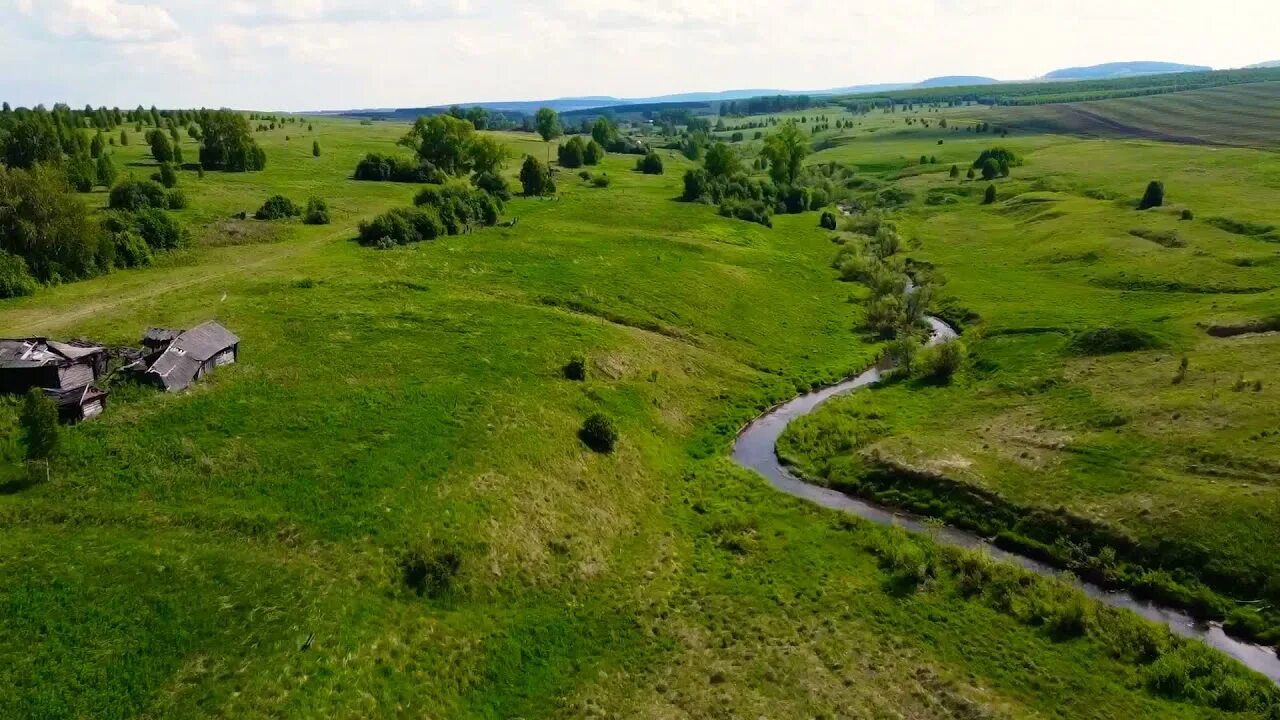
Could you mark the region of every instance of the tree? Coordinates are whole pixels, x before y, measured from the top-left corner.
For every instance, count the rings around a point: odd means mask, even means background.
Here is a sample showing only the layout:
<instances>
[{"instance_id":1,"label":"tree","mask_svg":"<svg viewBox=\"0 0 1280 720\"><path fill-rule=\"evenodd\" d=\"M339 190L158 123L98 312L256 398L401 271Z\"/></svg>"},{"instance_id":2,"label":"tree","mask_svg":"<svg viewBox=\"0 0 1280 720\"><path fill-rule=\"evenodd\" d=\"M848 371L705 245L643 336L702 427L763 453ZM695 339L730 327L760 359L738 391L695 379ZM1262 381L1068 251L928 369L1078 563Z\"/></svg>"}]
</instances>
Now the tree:
<instances>
[{"instance_id":1,"label":"tree","mask_svg":"<svg viewBox=\"0 0 1280 720\"><path fill-rule=\"evenodd\" d=\"M98 157L95 168L96 174L97 184L109 188L115 183L118 173L110 154L104 152Z\"/></svg>"},{"instance_id":2,"label":"tree","mask_svg":"<svg viewBox=\"0 0 1280 720\"><path fill-rule=\"evenodd\" d=\"M949 174L950 178L954 179L959 177L959 171L958 166L953 164L950 169Z\"/></svg>"},{"instance_id":3,"label":"tree","mask_svg":"<svg viewBox=\"0 0 1280 720\"><path fill-rule=\"evenodd\" d=\"M580 136L574 136L567 142L558 146L558 161L561 166L567 168L579 168L585 163L586 145Z\"/></svg>"},{"instance_id":4,"label":"tree","mask_svg":"<svg viewBox=\"0 0 1280 720\"><path fill-rule=\"evenodd\" d=\"M498 174L504 168L509 157L508 147L491 135L476 135L470 146L471 164L472 169L475 174Z\"/></svg>"},{"instance_id":5,"label":"tree","mask_svg":"<svg viewBox=\"0 0 1280 720\"><path fill-rule=\"evenodd\" d=\"M728 177L740 171L739 160L734 149L725 143L718 142L708 150L704 160L704 166L708 174L714 178Z\"/></svg>"},{"instance_id":6,"label":"tree","mask_svg":"<svg viewBox=\"0 0 1280 720\"><path fill-rule=\"evenodd\" d=\"M0 137L4 144L3 160L9 167L28 169L38 164L58 164L62 161L63 149L57 133L49 122L40 122L38 118L30 118L8 128L8 138L1 132Z\"/></svg>"},{"instance_id":7,"label":"tree","mask_svg":"<svg viewBox=\"0 0 1280 720\"><path fill-rule=\"evenodd\" d=\"M258 171L265 168L266 160L265 153L252 138L248 122L242 114L228 110L202 111L198 119L203 137L199 154L200 163L204 168L236 172Z\"/></svg>"},{"instance_id":8,"label":"tree","mask_svg":"<svg viewBox=\"0 0 1280 720\"><path fill-rule=\"evenodd\" d=\"M601 115L595 122L591 129L592 138L598 143L605 148L611 147L618 137L618 132L616 127L609 118Z\"/></svg>"},{"instance_id":9,"label":"tree","mask_svg":"<svg viewBox=\"0 0 1280 720\"><path fill-rule=\"evenodd\" d=\"M586 145L586 149L584 155L584 164L592 166L598 165L604 158L606 154L604 146L593 138Z\"/></svg>"},{"instance_id":10,"label":"tree","mask_svg":"<svg viewBox=\"0 0 1280 720\"><path fill-rule=\"evenodd\" d=\"M1153 180L1148 185L1138 208L1140 211L1163 206L1164 202L1164 187L1162 182Z\"/></svg>"},{"instance_id":11,"label":"tree","mask_svg":"<svg viewBox=\"0 0 1280 720\"><path fill-rule=\"evenodd\" d=\"M100 130L92 139L90 147L90 154L93 159L98 159L102 154L105 147L105 140L103 135Z\"/></svg>"},{"instance_id":12,"label":"tree","mask_svg":"<svg viewBox=\"0 0 1280 720\"><path fill-rule=\"evenodd\" d=\"M129 146L129 137L126 129L122 128L120 132L119 143L122 146Z\"/></svg>"},{"instance_id":13,"label":"tree","mask_svg":"<svg viewBox=\"0 0 1280 720\"><path fill-rule=\"evenodd\" d=\"M531 156L526 156L519 177L526 196L540 196L555 194L555 185L547 166Z\"/></svg>"},{"instance_id":14,"label":"tree","mask_svg":"<svg viewBox=\"0 0 1280 720\"><path fill-rule=\"evenodd\" d=\"M787 122L779 130L767 138L762 153L769 163L769 173L774 182L780 185L792 185L799 175L803 160L809 151L809 141L794 122Z\"/></svg>"},{"instance_id":15,"label":"tree","mask_svg":"<svg viewBox=\"0 0 1280 720\"><path fill-rule=\"evenodd\" d=\"M651 150L637 161L636 169L645 174L656 175L664 174L664 165L661 156Z\"/></svg>"},{"instance_id":16,"label":"tree","mask_svg":"<svg viewBox=\"0 0 1280 720\"><path fill-rule=\"evenodd\" d=\"M612 453L618 440L618 433L612 420L599 412L588 417L579 431L579 437L590 449L602 454Z\"/></svg>"},{"instance_id":17,"label":"tree","mask_svg":"<svg viewBox=\"0 0 1280 720\"><path fill-rule=\"evenodd\" d=\"M39 165L29 169L0 167L0 249L22 258L26 263L31 276L40 281L58 279L67 280L88 276L98 270L97 258L100 236L98 225L90 217L88 208L79 197L71 192L66 175L61 168Z\"/></svg>"},{"instance_id":18,"label":"tree","mask_svg":"<svg viewBox=\"0 0 1280 720\"><path fill-rule=\"evenodd\" d=\"M973 180L977 177L975 171L972 167L967 170L966 176L968 180Z\"/></svg>"},{"instance_id":19,"label":"tree","mask_svg":"<svg viewBox=\"0 0 1280 720\"><path fill-rule=\"evenodd\" d=\"M330 223L329 209L326 201L313 197L309 199L304 215L303 222L309 225L326 225Z\"/></svg>"},{"instance_id":20,"label":"tree","mask_svg":"<svg viewBox=\"0 0 1280 720\"><path fill-rule=\"evenodd\" d=\"M19 422L25 447L25 455L27 460L47 462L56 454L59 448L61 431L57 408L53 401L42 389L32 387L25 396Z\"/></svg>"},{"instance_id":21,"label":"tree","mask_svg":"<svg viewBox=\"0 0 1280 720\"><path fill-rule=\"evenodd\" d=\"M560 137L563 133L560 117L556 111L551 108L545 107L538 110L535 119L535 126L539 135L541 136L544 142L548 142L553 139Z\"/></svg>"},{"instance_id":22,"label":"tree","mask_svg":"<svg viewBox=\"0 0 1280 720\"><path fill-rule=\"evenodd\" d=\"M165 162L160 165L159 172L154 175L152 179L159 183L166 188L174 188L178 183L178 177L173 165L171 163Z\"/></svg>"},{"instance_id":23,"label":"tree","mask_svg":"<svg viewBox=\"0 0 1280 720\"><path fill-rule=\"evenodd\" d=\"M450 175L464 175L470 172L473 162L471 150L476 130L470 121L446 114L429 117L420 117L410 132L401 140L401 144L416 150L420 158Z\"/></svg>"},{"instance_id":24,"label":"tree","mask_svg":"<svg viewBox=\"0 0 1280 720\"><path fill-rule=\"evenodd\" d=\"M152 132L148 138L153 157L157 162L162 164L171 162L173 159L173 149L168 137L162 132L157 130Z\"/></svg>"},{"instance_id":25,"label":"tree","mask_svg":"<svg viewBox=\"0 0 1280 720\"><path fill-rule=\"evenodd\" d=\"M313 144L312 151L313 157L320 157L321 153L320 144L319 146L318 140L313 140Z\"/></svg>"},{"instance_id":26,"label":"tree","mask_svg":"<svg viewBox=\"0 0 1280 720\"><path fill-rule=\"evenodd\" d=\"M993 204L997 198L997 193L995 185L988 185L984 195L983 205L988 205Z\"/></svg>"},{"instance_id":27,"label":"tree","mask_svg":"<svg viewBox=\"0 0 1280 720\"><path fill-rule=\"evenodd\" d=\"M988 158L981 167L981 173L984 181L990 181L1000 176L1000 171L998 161L993 158Z\"/></svg>"}]
</instances>

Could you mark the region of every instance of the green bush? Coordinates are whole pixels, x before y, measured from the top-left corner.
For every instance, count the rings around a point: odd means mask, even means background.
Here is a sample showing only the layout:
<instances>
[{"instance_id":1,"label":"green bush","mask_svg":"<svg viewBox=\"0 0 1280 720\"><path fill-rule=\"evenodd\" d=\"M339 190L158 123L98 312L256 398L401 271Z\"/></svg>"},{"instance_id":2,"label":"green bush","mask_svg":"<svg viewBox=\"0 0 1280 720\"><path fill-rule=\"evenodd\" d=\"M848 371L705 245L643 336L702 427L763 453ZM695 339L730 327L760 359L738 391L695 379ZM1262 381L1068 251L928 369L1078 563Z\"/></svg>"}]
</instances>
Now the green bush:
<instances>
[{"instance_id":1,"label":"green bush","mask_svg":"<svg viewBox=\"0 0 1280 720\"><path fill-rule=\"evenodd\" d=\"M598 453L607 454L614 451L618 438L618 433L612 420L603 414L597 413L588 417L584 422L579 432L580 439L590 448Z\"/></svg>"},{"instance_id":2,"label":"green bush","mask_svg":"<svg viewBox=\"0 0 1280 720\"><path fill-rule=\"evenodd\" d=\"M762 202L756 201L725 200L720 206L719 212L722 216L756 223L772 228L772 222L770 208Z\"/></svg>"},{"instance_id":3,"label":"green bush","mask_svg":"<svg viewBox=\"0 0 1280 720\"><path fill-rule=\"evenodd\" d=\"M1163 184L1158 181L1151 181L1148 185L1143 197L1138 206L1138 210L1145 210L1163 206L1165 193Z\"/></svg>"},{"instance_id":4,"label":"green bush","mask_svg":"<svg viewBox=\"0 0 1280 720\"><path fill-rule=\"evenodd\" d=\"M178 177L176 171L171 163L166 162L160 164L159 171L152 175L151 179L166 188L174 188L178 183Z\"/></svg>"},{"instance_id":5,"label":"green bush","mask_svg":"<svg viewBox=\"0 0 1280 720\"><path fill-rule=\"evenodd\" d=\"M137 232L150 248L157 250L165 250L177 248L186 244L187 233L184 227L175 219L167 213L157 209L149 209L138 212L134 217L135 227Z\"/></svg>"},{"instance_id":6,"label":"green bush","mask_svg":"<svg viewBox=\"0 0 1280 720\"><path fill-rule=\"evenodd\" d=\"M474 186L492 195L496 198L502 201L509 201L512 196L509 186L505 178L499 174L491 172L482 172L473 176L471 181Z\"/></svg>"},{"instance_id":7,"label":"green bush","mask_svg":"<svg viewBox=\"0 0 1280 720\"><path fill-rule=\"evenodd\" d=\"M111 234L111 239L114 245L114 264L120 267L141 267L151 264L153 256L151 248L138 232L132 229L128 229Z\"/></svg>"},{"instance_id":8,"label":"green bush","mask_svg":"<svg viewBox=\"0 0 1280 720\"><path fill-rule=\"evenodd\" d=\"M326 225L330 223L329 209L326 201L322 199L313 197L309 199L303 218L304 223L310 225Z\"/></svg>"},{"instance_id":9,"label":"green bush","mask_svg":"<svg viewBox=\"0 0 1280 720\"><path fill-rule=\"evenodd\" d=\"M274 195L267 199L255 214L255 219L267 221L285 219L301 215L301 210L293 201L280 195Z\"/></svg>"},{"instance_id":10,"label":"green bush","mask_svg":"<svg viewBox=\"0 0 1280 720\"><path fill-rule=\"evenodd\" d=\"M575 356L562 368L562 372L565 379L581 382L587 380L587 363L584 357L580 356Z\"/></svg>"},{"instance_id":11,"label":"green bush","mask_svg":"<svg viewBox=\"0 0 1280 720\"><path fill-rule=\"evenodd\" d=\"M556 186L548 167L532 156L526 156L519 175L524 194L531 197L552 195L556 194Z\"/></svg>"},{"instance_id":12,"label":"green bush","mask_svg":"<svg viewBox=\"0 0 1280 720\"><path fill-rule=\"evenodd\" d=\"M1100 327L1078 333L1072 340L1069 346L1072 352L1082 355L1102 355L1138 351L1158 348L1162 344L1151 333L1135 328Z\"/></svg>"},{"instance_id":13,"label":"green bush","mask_svg":"<svg viewBox=\"0 0 1280 720\"><path fill-rule=\"evenodd\" d=\"M28 271L26 262L22 257L0 250L0 298L7 298L31 295L35 292L38 284Z\"/></svg>"},{"instance_id":14,"label":"green bush","mask_svg":"<svg viewBox=\"0 0 1280 720\"><path fill-rule=\"evenodd\" d=\"M184 192L179 189L172 189L167 194L167 207L172 210L180 210L185 209L189 206L189 202Z\"/></svg>"},{"instance_id":15,"label":"green bush","mask_svg":"<svg viewBox=\"0 0 1280 720\"><path fill-rule=\"evenodd\" d=\"M415 197L415 206L433 208L444 225L446 234L454 235L470 231L473 226L491 226L497 223L501 213L500 202L495 197L465 182L456 181L442 185L425 187Z\"/></svg>"},{"instance_id":16,"label":"green bush","mask_svg":"<svg viewBox=\"0 0 1280 720\"><path fill-rule=\"evenodd\" d=\"M822 213L820 220L820 226L824 229L833 231L837 229L838 223L835 215L830 210Z\"/></svg>"},{"instance_id":17,"label":"green bush","mask_svg":"<svg viewBox=\"0 0 1280 720\"><path fill-rule=\"evenodd\" d=\"M109 194L109 208L114 210L137 211L149 208L164 209L168 208L168 197L164 188L159 183L145 180L125 180L113 188Z\"/></svg>"},{"instance_id":18,"label":"green bush","mask_svg":"<svg viewBox=\"0 0 1280 720\"><path fill-rule=\"evenodd\" d=\"M376 217L372 221L360 222L358 239L361 245L386 248L434 239L445 233L443 224L437 212L432 208L397 208Z\"/></svg>"},{"instance_id":19,"label":"green bush","mask_svg":"<svg viewBox=\"0 0 1280 720\"><path fill-rule=\"evenodd\" d=\"M664 173L664 164L660 155L654 151L649 151L647 154L637 160L636 169L644 174L659 175Z\"/></svg>"},{"instance_id":20,"label":"green bush","mask_svg":"<svg viewBox=\"0 0 1280 720\"><path fill-rule=\"evenodd\" d=\"M953 340L930 347L922 352L918 364L922 379L938 383L949 383L963 367L967 359L967 349L962 341L958 339Z\"/></svg>"},{"instance_id":21,"label":"green bush","mask_svg":"<svg viewBox=\"0 0 1280 720\"><path fill-rule=\"evenodd\" d=\"M610 186L611 182L611 178L607 175L600 175L593 178L591 182L592 182L593 187L600 188L605 188Z\"/></svg>"}]
</instances>

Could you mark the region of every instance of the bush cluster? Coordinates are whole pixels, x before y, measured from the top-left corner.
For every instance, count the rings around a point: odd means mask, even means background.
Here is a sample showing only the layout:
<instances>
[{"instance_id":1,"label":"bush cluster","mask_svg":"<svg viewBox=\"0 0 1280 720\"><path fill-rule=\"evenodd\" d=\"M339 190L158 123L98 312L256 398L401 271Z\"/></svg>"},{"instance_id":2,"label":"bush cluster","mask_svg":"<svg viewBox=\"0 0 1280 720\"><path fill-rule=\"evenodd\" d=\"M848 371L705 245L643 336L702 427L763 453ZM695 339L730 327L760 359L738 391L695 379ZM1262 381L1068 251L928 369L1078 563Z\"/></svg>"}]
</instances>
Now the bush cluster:
<instances>
[{"instance_id":1,"label":"bush cluster","mask_svg":"<svg viewBox=\"0 0 1280 720\"><path fill-rule=\"evenodd\" d=\"M413 183L443 183L447 177L432 164L424 161L375 153L370 153L358 163L353 176L357 181L383 181Z\"/></svg>"},{"instance_id":2,"label":"bush cluster","mask_svg":"<svg viewBox=\"0 0 1280 720\"><path fill-rule=\"evenodd\" d=\"M584 422L579 432L580 439L591 449L602 454L612 453L618 440L618 433L612 420L603 414L595 413L588 417Z\"/></svg>"},{"instance_id":3,"label":"bush cluster","mask_svg":"<svg viewBox=\"0 0 1280 720\"><path fill-rule=\"evenodd\" d=\"M650 150L642 157L637 160L636 166L636 170L645 174L656 175L660 175L664 173L664 164L662 158L657 152Z\"/></svg>"},{"instance_id":4,"label":"bush cluster","mask_svg":"<svg viewBox=\"0 0 1280 720\"><path fill-rule=\"evenodd\" d=\"M329 209L326 201L322 199L313 197L309 199L303 218L304 223L310 225L326 225L330 223Z\"/></svg>"},{"instance_id":5,"label":"bush cluster","mask_svg":"<svg viewBox=\"0 0 1280 720\"><path fill-rule=\"evenodd\" d=\"M259 220L276 220L299 216L302 210L291 200L280 195L274 195L267 199L264 203L255 213L255 218Z\"/></svg>"},{"instance_id":6,"label":"bush cluster","mask_svg":"<svg viewBox=\"0 0 1280 720\"><path fill-rule=\"evenodd\" d=\"M426 187L416 196L414 208L398 208L359 224L359 241L362 245L384 248L430 240L445 235L454 235L470 232L473 227L495 225L500 217L501 203L497 198L462 181L455 181L445 185Z\"/></svg>"}]
</instances>

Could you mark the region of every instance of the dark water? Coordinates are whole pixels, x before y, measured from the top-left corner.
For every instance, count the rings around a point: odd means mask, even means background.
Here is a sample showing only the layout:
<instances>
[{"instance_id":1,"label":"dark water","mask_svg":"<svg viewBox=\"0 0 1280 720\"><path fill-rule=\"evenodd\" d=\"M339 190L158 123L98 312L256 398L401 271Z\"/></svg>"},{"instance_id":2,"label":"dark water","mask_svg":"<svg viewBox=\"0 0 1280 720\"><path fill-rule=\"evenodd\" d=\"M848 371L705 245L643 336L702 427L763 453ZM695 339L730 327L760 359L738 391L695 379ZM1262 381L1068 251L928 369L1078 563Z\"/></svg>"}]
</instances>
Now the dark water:
<instances>
[{"instance_id":1,"label":"dark water","mask_svg":"<svg viewBox=\"0 0 1280 720\"><path fill-rule=\"evenodd\" d=\"M893 511L833 490L803 482L782 465L776 454L776 442L792 420L810 413L829 399L880 382L882 368L873 368L858 376L838 385L796 398L763 415L744 429L735 442L732 457L740 465L758 472L780 491L825 507L845 512L884 525L896 525L914 533L932 535L937 541L960 547L983 550L995 558L1014 563L1041 575L1060 576L1058 569L1030 558L1000 549L982 538L956 528L926 524L922 518ZM1113 607L1128 609L1149 620L1164 624L1177 634L1199 640L1235 658L1280 684L1280 659L1271 648L1237 640L1227 635L1219 624L1198 622L1183 612L1139 599L1125 592L1112 592L1078 579L1074 583L1091 597ZM957 337L955 331L937 318L928 318L932 327L931 346Z\"/></svg>"}]
</instances>

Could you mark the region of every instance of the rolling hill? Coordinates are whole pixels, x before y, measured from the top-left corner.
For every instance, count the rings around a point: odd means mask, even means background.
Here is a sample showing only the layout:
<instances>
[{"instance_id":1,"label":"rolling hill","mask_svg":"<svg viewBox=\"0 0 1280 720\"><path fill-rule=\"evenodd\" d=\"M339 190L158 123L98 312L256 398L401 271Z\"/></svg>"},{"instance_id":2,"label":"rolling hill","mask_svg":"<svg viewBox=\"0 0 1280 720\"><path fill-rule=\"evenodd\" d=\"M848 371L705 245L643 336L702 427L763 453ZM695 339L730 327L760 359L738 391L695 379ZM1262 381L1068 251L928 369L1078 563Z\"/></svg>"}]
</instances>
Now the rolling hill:
<instances>
[{"instance_id":1,"label":"rolling hill","mask_svg":"<svg viewBox=\"0 0 1280 720\"><path fill-rule=\"evenodd\" d=\"M1251 147L1280 147L1280 125L1274 121L1280 114L1280 80L1139 97L1080 102L997 108L981 115L989 122L1007 126L1018 132L1058 133L1096 137L1147 138L1173 142Z\"/></svg>"},{"instance_id":2,"label":"rolling hill","mask_svg":"<svg viewBox=\"0 0 1280 720\"><path fill-rule=\"evenodd\" d=\"M1148 61L1136 61L1132 62L1115 62L1089 66L1060 69L1049 72L1043 78L1049 80L1081 80L1118 78L1144 75L1211 71L1211 67L1166 62Z\"/></svg>"}]
</instances>

